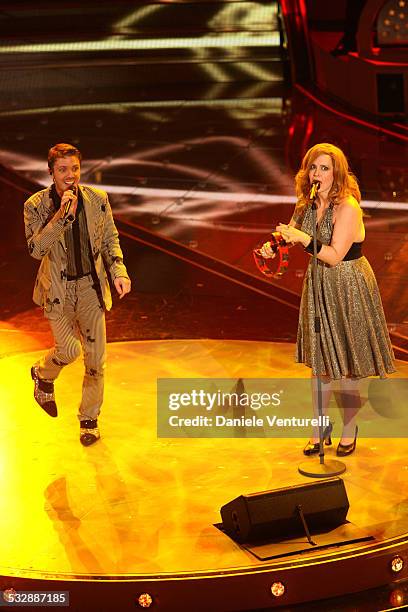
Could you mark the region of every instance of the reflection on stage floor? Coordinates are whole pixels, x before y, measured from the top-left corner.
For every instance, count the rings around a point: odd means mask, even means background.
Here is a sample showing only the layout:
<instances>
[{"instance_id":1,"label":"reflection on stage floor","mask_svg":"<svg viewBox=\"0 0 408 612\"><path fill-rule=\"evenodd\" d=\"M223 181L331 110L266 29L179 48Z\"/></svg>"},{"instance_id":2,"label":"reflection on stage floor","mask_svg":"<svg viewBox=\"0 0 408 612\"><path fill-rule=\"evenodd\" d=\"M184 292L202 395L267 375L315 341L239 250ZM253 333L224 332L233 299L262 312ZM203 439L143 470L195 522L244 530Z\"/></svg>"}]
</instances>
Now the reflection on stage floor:
<instances>
[{"instance_id":1,"label":"reflection on stage floor","mask_svg":"<svg viewBox=\"0 0 408 612\"><path fill-rule=\"evenodd\" d=\"M242 341L178 340L109 344L106 396L100 419L102 438L93 447L83 448L78 441L77 404L80 394L82 364L78 362L64 371L56 383L59 417L51 420L33 401L29 368L40 353L21 353L4 358L0 363L1 379L10 382L2 387L3 419L1 453L1 474L2 488L0 542L3 575L38 577L139 575L150 576L221 572L234 568L259 568L262 563L215 528L221 506L238 495L308 482L297 470L305 440L296 438L210 439L158 438L156 434L156 378L227 378L304 377L309 375L304 367L292 363L293 345ZM381 541L401 535L408 526L408 495L404 446L398 438L364 438L358 440L356 453L345 459L347 467L344 479L350 502L349 520ZM399 376L407 375L407 366L400 363ZM328 458L336 455L334 446L327 449ZM335 427L335 438L340 434L340 423Z\"/></svg>"}]
</instances>

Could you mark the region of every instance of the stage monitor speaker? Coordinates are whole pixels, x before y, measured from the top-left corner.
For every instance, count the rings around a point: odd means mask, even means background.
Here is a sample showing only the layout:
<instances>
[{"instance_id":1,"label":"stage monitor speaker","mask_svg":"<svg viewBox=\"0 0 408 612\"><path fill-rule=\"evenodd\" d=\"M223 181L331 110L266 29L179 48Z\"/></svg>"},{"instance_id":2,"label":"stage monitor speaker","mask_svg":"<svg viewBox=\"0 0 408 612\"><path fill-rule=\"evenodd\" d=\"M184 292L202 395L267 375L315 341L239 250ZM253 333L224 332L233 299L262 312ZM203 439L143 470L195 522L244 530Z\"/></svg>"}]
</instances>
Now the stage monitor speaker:
<instances>
[{"instance_id":1,"label":"stage monitor speaker","mask_svg":"<svg viewBox=\"0 0 408 612\"><path fill-rule=\"evenodd\" d=\"M377 74L377 105L379 113L398 114L405 112L404 91L404 78L402 73L385 73L383 74Z\"/></svg>"},{"instance_id":2,"label":"stage monitor speaker","mask_svg":"<svg viewBox=\"0 0 408 612\"><path fill-rule=\"evenodd\" d=\"M223 506L220 511L224 531L233 539L241 543L262 540L283 540L304 533L304 526L299 513L300 505L306 522L311 533L322 532L338 526L345 522L349 506L346 490L342 479L336 477L305 484L288 487L240 496Z\"/></svg>"}]
</instances>

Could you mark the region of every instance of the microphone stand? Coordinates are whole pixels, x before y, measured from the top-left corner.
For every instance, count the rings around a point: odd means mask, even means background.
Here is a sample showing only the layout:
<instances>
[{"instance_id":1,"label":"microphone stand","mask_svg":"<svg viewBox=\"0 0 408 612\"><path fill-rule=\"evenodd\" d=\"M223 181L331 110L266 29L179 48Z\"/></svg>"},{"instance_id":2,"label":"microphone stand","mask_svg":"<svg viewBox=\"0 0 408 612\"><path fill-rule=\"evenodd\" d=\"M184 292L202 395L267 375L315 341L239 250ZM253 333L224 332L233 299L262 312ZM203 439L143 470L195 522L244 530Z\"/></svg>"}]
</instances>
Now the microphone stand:
<instances>
[{"instance_id":1,"label":"microphone stand","mask_svg":"<svg viewBox=\"0 0 408 612\"><path fill-rule=\"evenodd\" d=\"M322 362L321 341L321 320L319 315L318 294L318 281L317 272L318 268L317 257L317 211L316 200L318 188L313 185L310 196L312 212L313 246L312 273L312 280L314 300L314 327L316 344L317 395L319 430L319 462L314 458L302 462L298 467L298 471L304 476L321 478L337 476L346 470L346 465L338 460L330 460L325 462L324 445L324 439L322 399L322 383L320 371Z\"/></svg>"}]
</instances>

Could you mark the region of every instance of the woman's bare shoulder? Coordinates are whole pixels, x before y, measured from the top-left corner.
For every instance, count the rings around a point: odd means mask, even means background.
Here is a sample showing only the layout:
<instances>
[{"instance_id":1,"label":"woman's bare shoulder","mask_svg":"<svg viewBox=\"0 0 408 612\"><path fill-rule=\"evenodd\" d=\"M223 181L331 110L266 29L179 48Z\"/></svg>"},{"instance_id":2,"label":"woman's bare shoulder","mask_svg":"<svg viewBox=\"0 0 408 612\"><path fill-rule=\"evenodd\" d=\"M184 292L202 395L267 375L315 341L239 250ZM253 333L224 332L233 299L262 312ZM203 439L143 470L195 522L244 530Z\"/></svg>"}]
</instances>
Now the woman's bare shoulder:
<instances>
[{"instance_id":1,"label":"woman's bare shoulder","mask_svg":"<svg viewBox=\"0 0 408 612\"><path fill-rule=\"evenodd\" d=\"M336 217L344 217L349 218L354 217L358 217L362 216L362 210L360 204L351 194L338 202L335 208L336 210Z\"/></svg>"},{"instance_id":2,"label":"woman's bare shoulder","mask_svg":"<svg viewBox=\"0 0 408 612\"><path fill-rule=\"evenodd\" d=\"M354 196L350 195L348 195L341 200L337 203L336 208L341 209L351 208L354 209L361 210L361 207L359 203Z\"/></svg>"}]
</instances>

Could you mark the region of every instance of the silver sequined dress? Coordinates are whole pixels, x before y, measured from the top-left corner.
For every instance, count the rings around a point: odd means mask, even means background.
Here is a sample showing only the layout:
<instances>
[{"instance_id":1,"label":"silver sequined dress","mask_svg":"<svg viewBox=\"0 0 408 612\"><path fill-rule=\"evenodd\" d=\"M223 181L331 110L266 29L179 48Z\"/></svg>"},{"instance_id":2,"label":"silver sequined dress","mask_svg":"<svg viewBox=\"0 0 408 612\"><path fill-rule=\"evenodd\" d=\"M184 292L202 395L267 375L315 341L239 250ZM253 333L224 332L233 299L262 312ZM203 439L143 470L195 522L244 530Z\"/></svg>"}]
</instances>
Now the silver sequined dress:
<instances>
[{"instance_id":1,"label":"silver sequined dress","mask_svg":"<svg viewBox=\"0 0 408 612\"><path fill-rule=\"evenodd\" d=\"M366 258L363 256L357 259L341 262L333 267L318 260L318 306L321 323L321 338L323 367L319 373L334 379L351 376L360 378L375 375L382 377L395 371L393 350L391 346L378 287L373 271ZM305 275L302 294L297 338L296 361L310 366L316 375L316 339L314 329L314 303L311 260ZM326 209L319 223L317 237L323 244L330 245L333 229L333 204ZM312 211L309 205L302 216L300 229L312 236Z\"/></svg>"}]
</instances>

